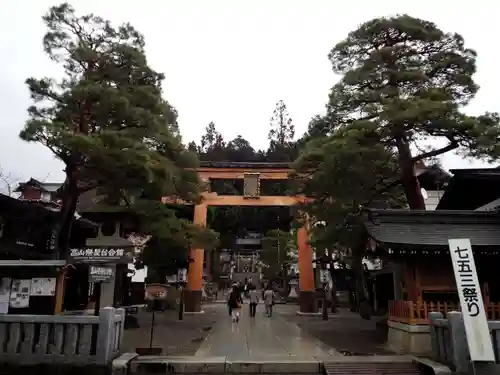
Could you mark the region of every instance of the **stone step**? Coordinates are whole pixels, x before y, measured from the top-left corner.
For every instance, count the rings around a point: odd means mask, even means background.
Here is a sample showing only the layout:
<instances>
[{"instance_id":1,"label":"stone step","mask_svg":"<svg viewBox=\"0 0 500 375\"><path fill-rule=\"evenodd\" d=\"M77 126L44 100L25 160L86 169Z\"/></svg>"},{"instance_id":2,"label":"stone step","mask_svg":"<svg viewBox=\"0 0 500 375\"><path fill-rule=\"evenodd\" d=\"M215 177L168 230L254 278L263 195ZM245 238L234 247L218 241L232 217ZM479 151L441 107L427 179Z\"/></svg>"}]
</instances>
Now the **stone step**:
<instances>
[{"instance_id":1,"label":"stone step","mask_svg":"<svg viewBox=\"0 0 500 375\"><path fill-rule=\"evenodd\" d=\"M328 375L420 375L421 371L417 365L412 363L355 363L353 362L349 363L343 363L325 364L325 374Z\"/></svg>"},{"instance_id":2,"label":"stone step","mask_svg":"<svg viewBox=\"0 0 500 375\"><path fill-rule=\"evenodd\" d=\"M441 375L448 373L436 371L431 361L424 363L417 359L407 356L385 356L353 357L303 358L297 357L275 358L248 358L234 359L226 357L192 357L138 356L134 353L126 353L113 362L113 375L180 374L204 374L208 373L217 375L236 374L297 375L406 375L432 374Z\"/></svg>"},{"instance_id":3,"label":"stone step","mask_svg":"<svg viewBox=\"0 0 500 375\"><path fill-rule=\"evenodd\" d=\"M113 375L136 375L177 373L194 374L206 373L215 374L293 374L302 375L323 374L323 361L312 358L298 358L294 357L278 358L274 357L269 359L251 358L231 359L227 357L197 357L137 356L130 353L126 353L113 362Z\"/></svg>"},{"instance_id":4,"label":"stone step","mask_svg":"<svg viewBox=\"0 0 500 375\"><path fill-rule=\"evenodd\" d=\"M431 360L409 356L403 356L388 355L386 356L353 356L334 358L324 361L323 366L325 375L450 375L451 373L448 367L442 365Z\"/></svg>"}]
</instances>

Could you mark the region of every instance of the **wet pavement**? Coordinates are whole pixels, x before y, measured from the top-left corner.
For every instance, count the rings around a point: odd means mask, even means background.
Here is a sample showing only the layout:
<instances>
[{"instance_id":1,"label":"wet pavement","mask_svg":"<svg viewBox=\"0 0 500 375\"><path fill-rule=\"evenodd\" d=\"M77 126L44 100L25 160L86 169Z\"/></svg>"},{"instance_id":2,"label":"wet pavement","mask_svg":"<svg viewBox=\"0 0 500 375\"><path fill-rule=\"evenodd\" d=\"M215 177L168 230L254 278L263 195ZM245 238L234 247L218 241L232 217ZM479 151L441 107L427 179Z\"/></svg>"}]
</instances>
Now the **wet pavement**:
<instances>
[{"instance_id":1,"label":"wet pavement","mask_svg":"<svg viewBox=\"0 0 500 375\"><path fill-rule=\"evenodd\" d=\"M224 306L225 316L216 323L208 336L196 353L195 357L220 357L224 356L232 359L259 358L305 358L338 356L339 353L307 333L294 323L289 322L277 313L270 318L263 314L264 306L259 304L255 319L250 317L248 311L248 304L243 304L242 315L239 323L233 323ZM283 307L279 305L275 307L278 311Z\"/></svg>"},{"instance_id":2,"label":"wet pavement","mask_svg":"<svg viewBox=\"0 0 500 375\"><path fill-rule=\"evenodd\" d=\"M313 316L299 316L296 314L297 306L285 305L276 311L291 324L296 324L304 331L344 355L352 355L356 356L363 355L390 355L394 353L387 349L386 345L387 337L387 331L384 324L377 327L377 322L382 320L385 321L385 317L374 317L370 320L365 320L360 317L358 313L353 313L346 309L339 309L337 313L329 315L329 319L324 321L321 315Z\"/></svg>"},{"instance_id":3,"label":"wet pavement","mask_svg":"<svg viewBox=\"0 0 500 375\"><path fill-rule=\"evenodd\" d=\"M222 305L208 305L203 307L205 312L204 314L185 315L183 320L178 320L178 312L174 310L170 310L155 313L155 324L153 332L153 347L158 347L162 348L162 355L194 355L217 321L225 318L227 313ZM152 313L140 308L137 316L140 327L127 329L125 330L122 344L124 352L135 352L137 348L148 348L150 340Z\"/></svg>"}]
</instances>

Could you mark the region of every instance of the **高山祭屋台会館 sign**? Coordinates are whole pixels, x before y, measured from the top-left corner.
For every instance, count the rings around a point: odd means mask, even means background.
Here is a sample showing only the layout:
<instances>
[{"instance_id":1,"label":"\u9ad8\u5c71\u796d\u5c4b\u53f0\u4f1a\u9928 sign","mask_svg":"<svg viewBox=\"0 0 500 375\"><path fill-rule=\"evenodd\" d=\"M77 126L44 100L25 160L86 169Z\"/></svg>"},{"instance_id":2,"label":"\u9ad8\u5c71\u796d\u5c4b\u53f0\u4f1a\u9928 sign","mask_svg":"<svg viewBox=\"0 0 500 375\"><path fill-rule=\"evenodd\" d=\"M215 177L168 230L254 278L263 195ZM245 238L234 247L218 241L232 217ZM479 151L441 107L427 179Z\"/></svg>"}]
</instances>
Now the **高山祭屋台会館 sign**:
<instances>
[{"instance_id":1,"label":"\u9ad8\u5c71\u796d\u5c4b\u53f0\u4f1a\u9928 sign","mask_svg":"<svg viewBox=\"0 0 500 375\"><path fill-rule=\"evenodd\" d=\"M105 247L93 248L89 247L81 248L70 248L68 256L68 263L129 263L133 262L133 246L128 248L122 247L117 248L111 247Z\"/></svg>"}]
</instances>

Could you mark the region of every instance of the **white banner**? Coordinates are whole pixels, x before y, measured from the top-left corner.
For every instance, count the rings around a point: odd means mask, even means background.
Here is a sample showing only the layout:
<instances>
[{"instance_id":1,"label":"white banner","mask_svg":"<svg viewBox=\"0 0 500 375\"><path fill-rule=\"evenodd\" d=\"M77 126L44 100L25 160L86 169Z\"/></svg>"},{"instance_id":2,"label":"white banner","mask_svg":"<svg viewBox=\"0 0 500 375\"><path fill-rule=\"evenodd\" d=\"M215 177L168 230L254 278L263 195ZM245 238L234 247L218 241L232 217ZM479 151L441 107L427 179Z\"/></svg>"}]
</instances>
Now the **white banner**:
<instances>
[{"instance_id":1,"label":"white banner","mask_svg":"<svg viewBox=\"0 0 500 375\"><path fill-rule=\"evenodd\" d=\"M461 307L471 360L474 361L481 361L494 362L495 358L483 300L479 283L470 240L468 239L448 239L449 246Z\"/></svg>"}]
</instances>

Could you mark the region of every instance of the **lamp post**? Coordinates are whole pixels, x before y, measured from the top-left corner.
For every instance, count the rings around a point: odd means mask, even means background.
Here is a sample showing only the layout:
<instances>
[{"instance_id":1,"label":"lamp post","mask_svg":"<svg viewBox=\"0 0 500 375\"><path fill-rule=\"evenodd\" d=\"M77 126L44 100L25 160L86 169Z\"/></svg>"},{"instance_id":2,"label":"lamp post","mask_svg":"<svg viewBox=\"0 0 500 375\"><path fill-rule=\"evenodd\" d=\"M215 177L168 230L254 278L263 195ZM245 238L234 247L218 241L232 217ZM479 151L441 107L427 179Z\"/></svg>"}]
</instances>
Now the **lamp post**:
<instances>
[{"instance_id":1,"label":"lamp post","mask_svg":"<svg viewBox=\"0 0 500 375\"><path fill-rule=\"evenodd\" d=\"M183 320L184 312L184 287L187 280L186 279L187 270L186 268L182 268L178 270L177 279L178 284L180 291L180 298L179 305L178 318L179 320Z\"/></svg>"},{"instance_id":2,"label":"lamp post","mask_svg":"<svg viewBox=\"0 0 500 375\"><path fill-rule=\"evenodd\" d=\"M187 259L189 260L185 263L186 267L180 268L178 269L177 274L177 282L180 292L179 309L178 314L178 318L179 320L183 320L184 314L184 288L187 282L187 273L189 268L190 262L191 264L194 260L190 258Z\"/></svg>"}]
</instances>

